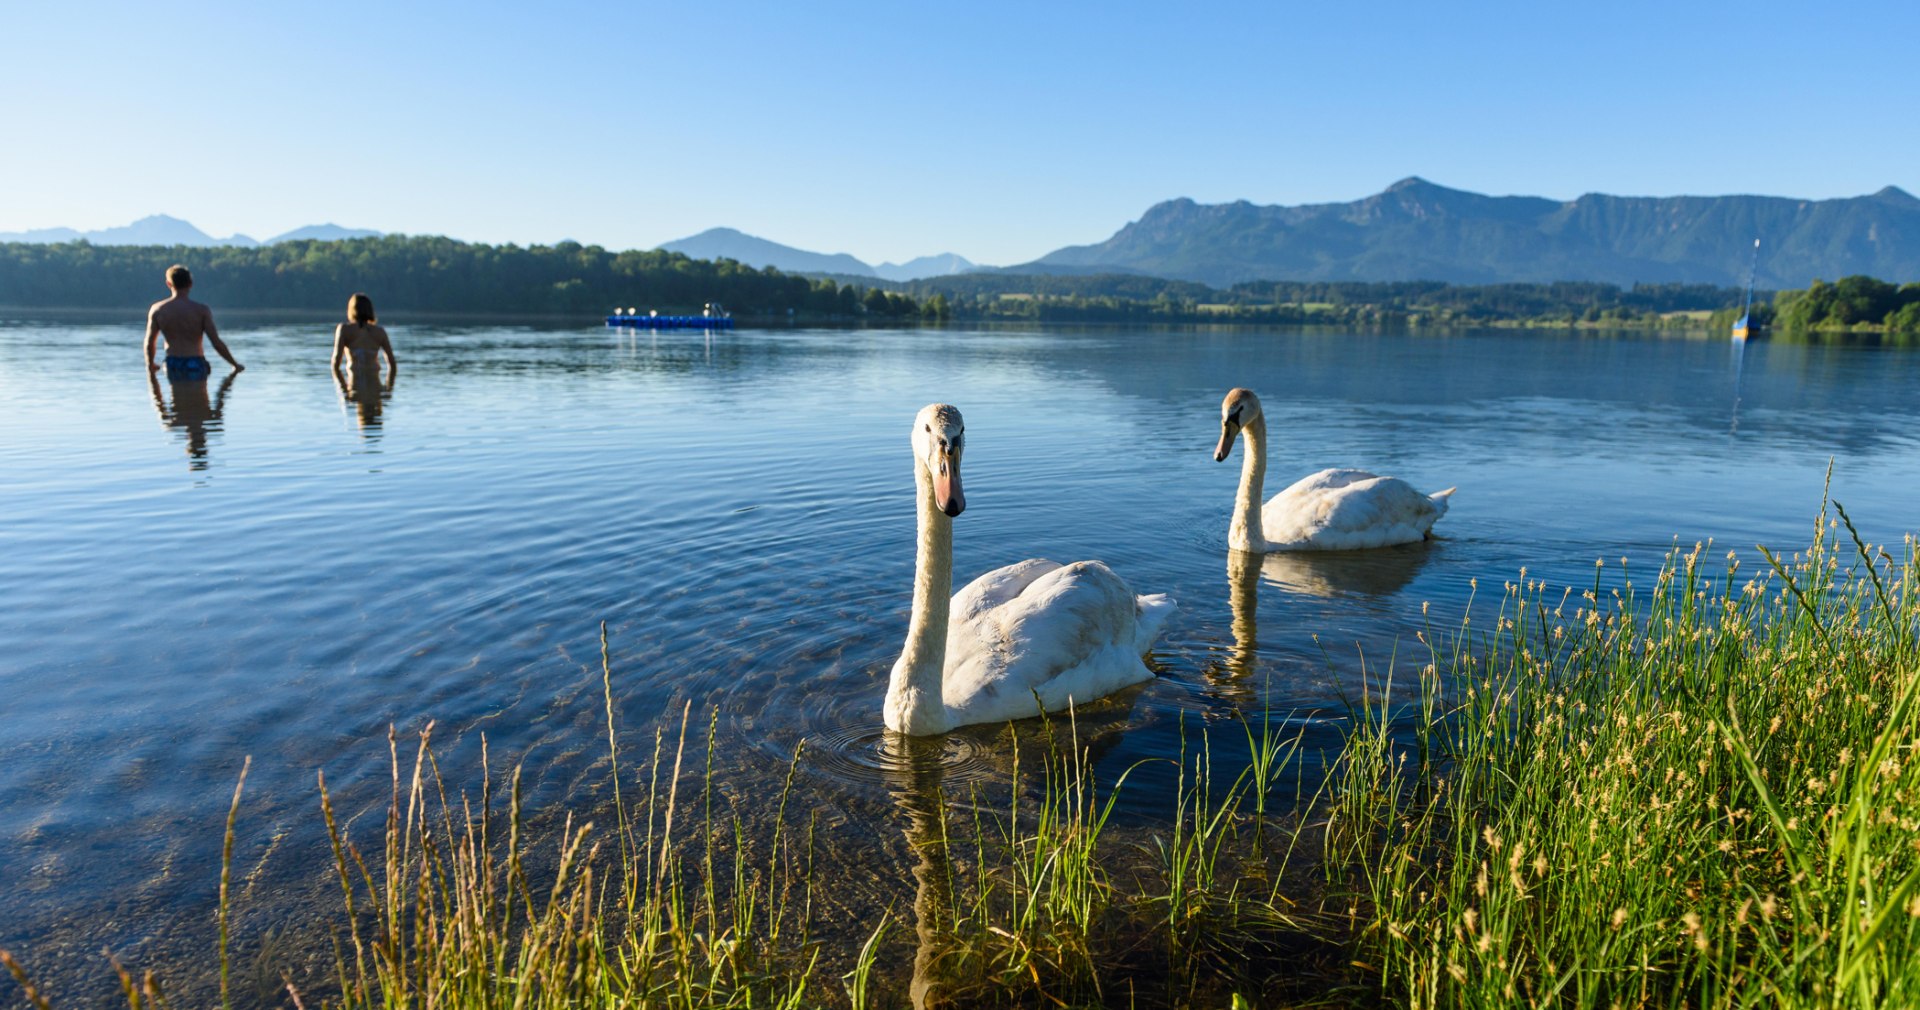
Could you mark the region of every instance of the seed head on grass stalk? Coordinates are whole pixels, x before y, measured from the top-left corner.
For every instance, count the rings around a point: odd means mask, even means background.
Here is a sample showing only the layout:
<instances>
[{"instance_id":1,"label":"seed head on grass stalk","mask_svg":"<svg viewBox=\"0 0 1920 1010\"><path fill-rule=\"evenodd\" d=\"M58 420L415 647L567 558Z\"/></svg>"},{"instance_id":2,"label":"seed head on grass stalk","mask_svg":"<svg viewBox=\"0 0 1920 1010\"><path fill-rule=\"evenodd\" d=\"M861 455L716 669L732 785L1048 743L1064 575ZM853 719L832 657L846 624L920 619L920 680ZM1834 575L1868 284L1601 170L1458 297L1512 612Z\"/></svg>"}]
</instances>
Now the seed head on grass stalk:
<instances>
[{"instance_id":1,"label":"seed head on grass stalk","mask_svg":"<svg viewBox=\"0 0 1920 1010\"><path fill-rule=\"evenodd\" d=\"M229 985L229 956L228 947L230 910L230 873L235 826L246 779L251 763L250 755L245 757L239 778L236 784L226 821L223 843L218 908L219 978L222 1010L230 1010Z\"/></svg>"}]
</instances>

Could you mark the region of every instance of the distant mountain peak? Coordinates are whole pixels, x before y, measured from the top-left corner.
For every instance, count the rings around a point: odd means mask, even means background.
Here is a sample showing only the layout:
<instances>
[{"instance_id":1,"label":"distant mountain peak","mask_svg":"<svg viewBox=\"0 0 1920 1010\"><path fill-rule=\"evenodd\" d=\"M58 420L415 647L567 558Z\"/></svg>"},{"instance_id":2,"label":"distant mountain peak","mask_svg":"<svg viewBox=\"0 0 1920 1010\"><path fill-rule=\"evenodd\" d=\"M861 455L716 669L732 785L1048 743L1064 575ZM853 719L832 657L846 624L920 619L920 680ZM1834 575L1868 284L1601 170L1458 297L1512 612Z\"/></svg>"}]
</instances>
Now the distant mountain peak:
<instances>
[{"instance_id":1,"label":"distant mountain peak","mask_svg":"<svg viewBox=\"0 0 1920 1010\"><path fill-rule=\"evenodd\" d=\"M957 254L948 252L939 254L917 257L901 264L884 262L874 267L875 274L885 279L902 282L926 278L948 276L971 272L979 269L978 265Z\"/></svg>"},{"instance_id":2,"label":"distant mountain peak","mask_svg":"<svg viewBox=\"0 0 1920 1010\"><path fill-rule=\"evenodd\" d=\"M1907 204L1920 204L1920 199L1897 186L1888 185L1872 195L1879 199Z\"/></svg>"},{"instance_id":3,"label":"distant mountain peak","mask_svg":"<svg viewBox=\"0 0 1920 1010\"><path fill-rule=\"evenodd\" d=\"M820 273L873 277L873 268L847 253L823 254L791 247L732 228L723 226L711 228L697 234L659 245L660 250L681 253L695 259L731 259L757 269L772 268L790 273Z\"/></svg>"},{"instance_id":4,"label":"distant mountain peak","mask_svg":"<svg viewBox=\"0 0 1920 1010\"><path fill-rule=\"evenodd\" d=\"M97 245L127 246L249 247L294 239L331 240L380 236L380 232L364 229L350 229L331 224L307 226L274 238L262 243L245 234L237 233L225 238L216 238L183 219L164 213L147 215L126 225L88 231L65 228L38 229L17 233L0 233L0 242L46 243L84 241Z\"/></svg>"},{"instance_id":5,"label":"distant mountain peak","mask_svg":"<svg viewBox=\"0 0 1920 1010\"><path fill-rule=\"evenodd\" d=\"M901 281L965 272L976 269L975 265L953 253L919 257L899 265L887 263L876 268L847 253L825 254L788 246L726 226L719 226L658 246L661 250L681 253L695 259L731 259L756 268L774 268L788 273L827 274Z\"/></svg>"},{"instance_id":6,"label":"distant mountain peak","mask_svg":"<svg viewBox=\"0 0 1920 1010\"><path fill-rule=\"evenodd\" d=\"M1437 186L1424 178L1417 176L1406 177L1390 185L1384 192L1389 193L1398 193L1409 190L1445 188Z\"/></svg>"},{"instance_id":7,"label":"distant mountain peak","mask_svg":"<svg viewBox=\"0 0 1920 1010\"><path fill-rule=\"evenodd\" d=\"M324 224L305 226L270 238L264 243L269 245L287 241L303 240L318 241L335 241L352 239L381 237L382 233L374 230L343 227L329 222Z\"/></svg>"}]
</instances>

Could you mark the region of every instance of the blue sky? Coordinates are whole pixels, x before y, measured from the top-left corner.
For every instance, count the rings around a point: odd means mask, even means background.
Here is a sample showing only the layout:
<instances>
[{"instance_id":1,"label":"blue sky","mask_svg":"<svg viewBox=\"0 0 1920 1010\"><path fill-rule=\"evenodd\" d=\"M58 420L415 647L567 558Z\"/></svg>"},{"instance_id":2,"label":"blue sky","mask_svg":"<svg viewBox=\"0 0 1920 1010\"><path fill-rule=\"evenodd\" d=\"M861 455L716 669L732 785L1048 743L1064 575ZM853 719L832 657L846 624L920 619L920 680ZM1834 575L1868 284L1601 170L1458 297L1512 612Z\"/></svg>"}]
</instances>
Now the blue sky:
<instances>
[{"instance_id":1,"label":"blue sky","mask_svg":"<svg viewBox=\"0 0 1920 1010\"><path fill-rule=\"evenodd\" d=\"M520 244L572 238L616 248L647 247L721 224L819 252L849 252L873 263L950 250L984 263L1019 263L1065 245L1099 241L1163 198L1290 203L1354 200L1411 174L1461 189L1567 198L1593 191L1641 195L1759 193L1817 198L1868 193L1890 183L1920 193L1919 4L1627 3L1574 7L1542 3L953 4L792 3L130 4L74 2L9 6L0 81L10 96L0 167L0 229L113 226L158 211L186 218L211 233L265 236L317 222Z\"/></svg>"}]
</instances>

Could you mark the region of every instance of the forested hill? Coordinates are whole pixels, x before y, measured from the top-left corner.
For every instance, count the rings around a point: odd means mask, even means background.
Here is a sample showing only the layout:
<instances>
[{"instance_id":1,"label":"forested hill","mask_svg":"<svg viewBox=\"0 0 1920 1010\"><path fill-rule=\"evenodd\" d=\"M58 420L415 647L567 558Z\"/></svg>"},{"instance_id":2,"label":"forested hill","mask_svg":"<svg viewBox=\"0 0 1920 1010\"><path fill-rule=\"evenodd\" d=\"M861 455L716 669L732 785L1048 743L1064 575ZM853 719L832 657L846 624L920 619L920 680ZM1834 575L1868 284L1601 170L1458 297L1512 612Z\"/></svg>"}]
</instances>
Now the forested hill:
<instances>
[{"instance_id":1,"label":"forested hill","mask_svg":"<svg viewBox=\"0 0 1920 1010\"><path fill-rule=\"evenodd\" d=\"M56 244L0 243L0 306L62 308L124 306L140 308L166 295L162 273L172 263L188 264L195 276L194 296L218 308L322 309L337 312L354 291L368 292L380 307L412 312L603 315L617 305L675 311L719 301L738 313L852 315L861 293L852 287L747 267L729 260L705 261L663 251L614 252L574 243L528 247L467 243L439 237L385 236L337 241L291 241L271 246L209 248L96 246L81 242Z\"/></svg>"},{"instance_id":2,"label":"forested hill","mask_svg":"<svg viewBox=\"0 0 1920 1010\"><path fill-rule=\"evenodd\" d=\"M1893 186L1867 196L1816 201L1754 196L1651 198L1591 194L1567 202L1531 197L1494 197L1454 190L1411 177L1380 194L1350 203L1264 207L1245 202L1207 206L1183 199L1158 204L1103 243L1064 248L1009 272L1134 272L1223 286L1252 280L1361 281L1439 280L1457 284L1575 281L1744 285L1754 238L1763 239L1758 281L1760 287L1803 287L1815 278L1863 274L1899 281L1920 280L1920 200Z\"/></svg>"}]
</instances>

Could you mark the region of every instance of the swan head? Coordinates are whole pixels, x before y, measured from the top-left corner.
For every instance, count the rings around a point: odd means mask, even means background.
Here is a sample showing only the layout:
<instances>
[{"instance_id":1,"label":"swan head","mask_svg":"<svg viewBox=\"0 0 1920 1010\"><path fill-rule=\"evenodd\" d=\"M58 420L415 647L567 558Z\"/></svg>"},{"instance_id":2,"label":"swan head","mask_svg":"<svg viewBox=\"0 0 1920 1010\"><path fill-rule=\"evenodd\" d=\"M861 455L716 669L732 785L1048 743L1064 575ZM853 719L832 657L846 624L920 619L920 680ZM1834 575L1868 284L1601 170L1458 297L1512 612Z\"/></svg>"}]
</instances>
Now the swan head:
<instances>
[{"instance_id":1,"label":"swan head","mask_svg":"<svg viewBox=\"0 0 1920 1010\"><path fill-rule=\"evenodd\" d=\"M1259 398L1251 389L1236 388L1229 391L1222 403L1222 432L1214 453L1215 462L1225 461L1240 430L1263 414Z\"/></svg>"},{"instance_id":2,"label":"swan head","mask_svg":"<svg viewBox=\"0 0 1920 1010\"><path fill-rule=\"evenodd\" d=\"M924 468L932 483L936 506L949 517L960 515L965 506L960 467L964 446L964 422L958 408L945 404L932 404L923 408L915 418L912 435L912 441L918 465Z\"/></svg>"}]
</instances>

